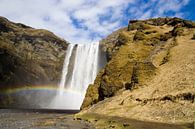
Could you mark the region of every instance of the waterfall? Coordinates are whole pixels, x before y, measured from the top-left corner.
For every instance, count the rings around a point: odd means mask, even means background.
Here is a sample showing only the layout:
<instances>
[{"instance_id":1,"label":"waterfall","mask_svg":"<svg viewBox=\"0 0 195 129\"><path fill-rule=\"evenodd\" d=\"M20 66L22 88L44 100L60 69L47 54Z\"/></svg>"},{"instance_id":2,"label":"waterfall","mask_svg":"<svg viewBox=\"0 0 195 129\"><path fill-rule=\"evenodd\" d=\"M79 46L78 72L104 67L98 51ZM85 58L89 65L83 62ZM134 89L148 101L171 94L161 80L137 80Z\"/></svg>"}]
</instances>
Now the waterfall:
<instances>
[{"instance_id":1,"label":"waterfall","mask_svg":"<svg viewBox=\"0 0 195 129\"><path fill-rule=\"evenodd\" d=\"M63 92L65 83L68 70L68 66L70 61L70 56L71 58L72 51L74 47L74 45L70 44L67 49L66 57L65 58L63 67L61 80L59 86L59 92L62 96Z\"/></svg>"},{"instance_id":2,"label":"waterfall","mask_svg":"<svg viewBox=\"0 0 195 129\"><path fill-rule=\"evenodd\" d=\"M67 109L79 109L85 96L86 90L89 84L92 84L97 74L99 67L99 43L92 43L90 44L69 44L68 49L67 47L66 55L64 61L61 79L58 90L59 90L55 98L52 102L50 106L50 107L54 108Z\"/></svg>"},{"instance_id":3,"label":"waterfall","mask_svg":"<svg viewBox=\"0 0 195 129\"><path fill-rule=\"evenodd\" d=\"M69 87L67 88L76 91L74 90L81 92L85 92L86 89L89 84L93 82L95 78L97 73L98 63L98 50L99 46L98 43L93 43L95 44L89 44L91 45L85 44L79 44L75 47L77 47L76 52L75 63L73 69L72 76L71 74L71 79L67 85Z\"/></svg>"}]
</instances>

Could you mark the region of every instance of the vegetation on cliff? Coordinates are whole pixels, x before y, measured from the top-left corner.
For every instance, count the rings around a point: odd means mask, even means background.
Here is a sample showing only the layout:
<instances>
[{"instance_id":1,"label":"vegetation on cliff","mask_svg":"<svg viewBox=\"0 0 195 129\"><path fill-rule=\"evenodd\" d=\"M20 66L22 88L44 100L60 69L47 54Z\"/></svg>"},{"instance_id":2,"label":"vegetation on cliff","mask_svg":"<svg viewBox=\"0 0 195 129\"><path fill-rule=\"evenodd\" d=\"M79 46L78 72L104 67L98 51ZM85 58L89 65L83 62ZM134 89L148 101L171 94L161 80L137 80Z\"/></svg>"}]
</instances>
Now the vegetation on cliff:
<instances>
[{"instance_id":1,"label":"vegetation on cliff","mask_svg":"<svg viewBox=\"0 0 195 129\"><path fill-rule=\"evenodd\" d=\"M81 108L82 112L77 116L85 116L91 113L96 113L100 115L113 116L160 122L193 122L195 119L195 88L194 84L195 80L195 42L194 38L195 30L195 24L194 22L177 18L154 18L156 19L142 20L134 20L130 21L128 27L118 30L101 41L102 45L107 54L107 58L108 62L105 67L99 74L96 79L94 84L89 86L85 99Z\"/></svg>"},{"instance_id":2,"label":"vegetation on cliff","mask_svg":"<svg viewBox=\"0 0 195 129\"><path fill-rule=\"evenodd\" d=\"M94 83L89 86L83 103L81 107L82 111L76 115L77 120L81 118L95 123L97 127L101 128L106 126L108 128L136 128L146 124L145 122L137 124L135 119L144 121L152 121L147 127L152 126L161 128L165 127L172 128L172 125L166 124L157 124L152 122L179 123L188 123L181 126L173 125L173 128L192 128L195 120L195 56L195 23L191 21L175 18L157 18L145 20L130 20L128 27L123 28L116 31L100 42L102 48L106 55L108 63L98 74ZM17 23L13 23L0 16L0 89L16 86L16 87L25 86L56 84L59 81L65 52L67 47L67 42L57 37L52 33L48 31L39 29L34 29L25 25Z\"/></svg>"},{"instance_id":3,"label":"vegetation on cliff","mask_svg":"<svg viewBox=\"0 0 195 129\"><path fill-rule=\"evenodd\" d=\"M10 86L10 87L17 86L27 86L51 84L56 84L59 80L61 75L62 63L64 58L64 54L67 46L67 42L59 38L52 33L46 30L39 29L35 29L25 25L19 23L15 23L11 22L5 18L0 17L0 87L4 88Z\"/></svg>"}]
</instances>

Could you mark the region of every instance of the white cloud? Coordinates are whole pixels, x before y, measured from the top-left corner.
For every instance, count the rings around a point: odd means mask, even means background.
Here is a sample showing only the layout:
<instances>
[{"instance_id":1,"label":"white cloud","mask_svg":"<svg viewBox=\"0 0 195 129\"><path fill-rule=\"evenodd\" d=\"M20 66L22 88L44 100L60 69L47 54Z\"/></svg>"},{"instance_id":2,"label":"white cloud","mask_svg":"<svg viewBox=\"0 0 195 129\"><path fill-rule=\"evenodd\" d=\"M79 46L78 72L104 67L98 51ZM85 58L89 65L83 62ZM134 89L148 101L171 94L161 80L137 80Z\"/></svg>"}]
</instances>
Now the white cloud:
<instances>
[{"instance_id":1,"label":"white cloud","mask_svg":"<svg viewBox=\"0 0 195 129\"><path fill-rule=\"evenodd\" d=\"M129 13L134 14L133 17L133 18L140 19L144 19L156 17L167 17L165 16L174 17L184 17L185 12L181 12L181 9L185 6L191 1L189 0L149 0L148 2L140 1L141 2L137 4L138 9L135 9L136 7L133 9L130 8L129 11ZM173 13L171 14L167 14L171 12Z\"/></svg>"},{"instance_id":2,"label":"white cloud","mask_svg":"<svg viewBox=\"0 0 195 129\"><path fill-rule=\"evenodd\" d=\"M145 2L142 0L79 0L0 0L0 15L4 16L11 20L15 22L20 22L31 26L37 28L42 28L47 29L51 31L69 41L75 43L87 43L100 40L102 36L106 36L107 35L118 28L124 25L124 21L122 20L127 20L131 18L142 19L159 16L166 16L166 11L173 11L175 15L179 16L183 16L183 13L180 11L182 7L189 3L189 0L150 0L149 2ZM126 12L129 8L129 13Z\"/></svg>"}]
</instances>

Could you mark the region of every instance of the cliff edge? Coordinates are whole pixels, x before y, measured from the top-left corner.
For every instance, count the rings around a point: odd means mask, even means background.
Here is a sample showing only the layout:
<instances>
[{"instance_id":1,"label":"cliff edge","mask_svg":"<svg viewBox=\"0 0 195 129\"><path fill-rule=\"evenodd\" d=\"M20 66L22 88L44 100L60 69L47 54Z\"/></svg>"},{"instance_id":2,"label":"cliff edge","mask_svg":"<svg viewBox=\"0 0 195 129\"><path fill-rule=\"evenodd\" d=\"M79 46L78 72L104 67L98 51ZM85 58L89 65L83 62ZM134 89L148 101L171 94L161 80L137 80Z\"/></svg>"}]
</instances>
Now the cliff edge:
<instances>
[{"instance_id":1,"label":"cliff edge","mask_svg":"<svg viewBox=\"0 0 195 129\"><path fill-rule=\"evenodd\" d=\"M52 33L46 30L40 29L35 29L25 25L18 23L14 23L5 18L0 17L0 88L14 87L27 86L56 84L59 80L61 75L61 71L64 58L64 54L67 47L68 42L59 38Z\"/></svg>"},{"instance_id":2,"label":"cliff edge","mask_svg":"<svg viewBox=\"0 0 195 129\"><path fill-rule=\"evenodd\" d=\"M194 22L178 18L154 18L156 19L140 20L130 20L128 27L120 29L101 41L107 54L107 58L108 62L98 75L93 85L90 85L87 91L85 99L81 108L82 109L81 113L76 116L88 119L90 114L109 117L117 117L147 121L169 123L186 123L195 121L195 24Z\"/></svg>"}]
</instances>

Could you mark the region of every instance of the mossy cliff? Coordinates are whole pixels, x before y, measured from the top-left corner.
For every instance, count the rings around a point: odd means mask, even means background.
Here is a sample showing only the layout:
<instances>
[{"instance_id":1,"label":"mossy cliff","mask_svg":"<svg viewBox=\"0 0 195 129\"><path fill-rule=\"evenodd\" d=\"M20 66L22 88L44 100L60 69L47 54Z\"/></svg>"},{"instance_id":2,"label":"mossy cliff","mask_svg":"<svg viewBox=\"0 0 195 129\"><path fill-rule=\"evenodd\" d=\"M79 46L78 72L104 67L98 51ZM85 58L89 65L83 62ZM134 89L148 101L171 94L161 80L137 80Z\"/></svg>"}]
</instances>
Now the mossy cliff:
<instances>
[{"instance_id":1,"label":"mossy cliff","mask_svg":"<svg viewBox=\"0 0 195 129\"><path fill-rule=\"evenodd\" d=\"M88 89L83 103L81 108L82 110L80 114L78 114L79 117L86 116L86 114L95 113L100 115L130 118L141 120L164 122L191 122L195 121L195 76L195 42L194 38L195 30L195 24L194 22L177 18L155 18L157 19L141 20L130 20L128 27L120 29L101 41L103 48L107 55L107 60L108 62L98 75L93 85L90 85Z\"/></svg>"},{"instance_id":2,"label":"mossy cliff","mask_svg":"<svg viewBox=\"0 0 195 129\"><path fill-rule=\"evenodd\" d=\"M5 18L0 17L0 87L26 86L56 84L59 80L61 75L61 71L64 58L64 54L67 47L67 42L59 38L52 33L46 30L39 29L35 29L25 25L19 23L15 23L11 22Z\"/></svg>"},{"instance_id":3,"label":"mossy cliff","mask_svg":"<svg viewBox=\"0 0 195 129\"><path fill-rule=\"evenodd\" d=\"M89 86L83 103L81 107L82 111L74 117L84 119L92 122L99 128L143 128L148 127L156 129L157 127L162 128L164 127L172 129L185 128L194 128L191 123L195 121L195 44L195 23L191 21L175 18L158 18L146 20L131 20L127 27L119 29L100 42L101 46L107 57L107 64L99 73L96 78L94 84ZM4 88L18 86L50 85L55 84L59 81L66 49L68 42L57 37L52 33L48 31L40 29L34 29L25 25L11 22L0 16L0 88ZM157 124L153 122L176 123L188 123L181 126L166 124ZM145 127L146 122L142 121L152 121ZM136 120L142 120L141 123Z\"/></svg>"}]
</instances>

